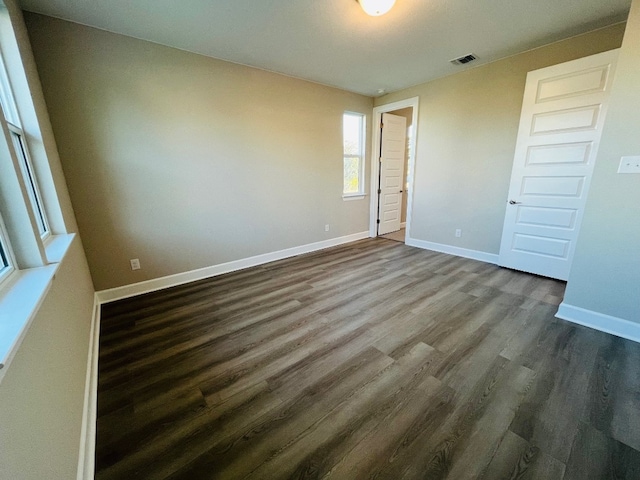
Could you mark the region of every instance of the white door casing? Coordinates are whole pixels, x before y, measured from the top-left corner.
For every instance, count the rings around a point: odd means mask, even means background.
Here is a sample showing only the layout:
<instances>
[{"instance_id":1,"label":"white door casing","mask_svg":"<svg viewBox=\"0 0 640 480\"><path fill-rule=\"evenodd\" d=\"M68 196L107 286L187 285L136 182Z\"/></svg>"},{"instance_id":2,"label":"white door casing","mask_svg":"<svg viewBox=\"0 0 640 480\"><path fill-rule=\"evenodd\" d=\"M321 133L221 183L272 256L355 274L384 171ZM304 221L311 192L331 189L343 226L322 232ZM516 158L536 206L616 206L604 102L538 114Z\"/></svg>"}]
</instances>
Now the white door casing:
<instances>
[{"instance_id":1,"label":"white door casing","mask_svg":"<svg viewBox=\"0 0 640 480\"><path fill-rule=\"evenodd\" d=\"M500 250L499 265L562 280L568 279L603 126L618 53L618 49L530 72L527 77Z\"/></svg>"},{"instance_id":2,"label":"white door casing","mask_svg":"<svg viewBox=\"0 0 640 480\"><path fill-rule=\"evenodd\" d=\"M379 195L378 212L379 223L378 228L378 234L381 235L400 230L404 172L406 145L406 118L388 113L383 113L382 118Z\"/></svg>"},{"instance_id":3,"label":"white door casing","mask_svg":"<svg viewBox=\"0 0 640 480\"><path fill-rule=\"evenodd\" d=\"M419 97L412 97L407 99L394 102L374 107L372 114L373 118L373 125L379 126L382 121L383 114L406 108L412 108L412 130L413 134L410 139L410 149L411 154L408 160L408 165L405 194L407 199L407 206L405 239L409 239L411 235L411 222L413 206L413 181L416 164L418 128L419 104ZM378 235L378 202L379 198L377 191L379 188L379 178L380 168L379 157L381 137L381 130L378 128L372 128L372 154L370 158L370 178L371 186L369 222L369 236L373 238Z\"/></svg>"}]
</instances>

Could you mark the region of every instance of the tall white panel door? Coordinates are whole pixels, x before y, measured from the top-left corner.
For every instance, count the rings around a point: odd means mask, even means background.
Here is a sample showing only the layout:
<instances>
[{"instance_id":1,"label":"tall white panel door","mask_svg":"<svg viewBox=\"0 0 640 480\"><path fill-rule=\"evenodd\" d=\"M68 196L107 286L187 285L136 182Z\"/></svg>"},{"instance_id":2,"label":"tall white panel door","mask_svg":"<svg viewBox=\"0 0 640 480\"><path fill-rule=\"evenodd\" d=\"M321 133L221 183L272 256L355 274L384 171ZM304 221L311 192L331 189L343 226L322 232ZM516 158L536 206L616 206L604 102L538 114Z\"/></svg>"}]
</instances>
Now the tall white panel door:
<instances>
[{"instance_id":1,"label":"tall white panel door","mask_svg":"<svg viewBox=\"0 0 640 480\"><path fill-rule=\"evenodd\" d=\"M499 262L502 266L563 280L568 278L606 113L618 52L615 50L530 72L527 77L500 251Z\"/></svg>"},{"instance_id":2,"label":"tall white panel door","mask_svg":"<svg viewBox=\"0 0 640 480\"><path fill-rule=\"evenodd\" d=\"M406 144L406 118L383 112L382 120L380 167L379 200L378 216L379 222L377 234L381 235L400 230L401 219L402 197Z\"/></svg>"}]
</instances>

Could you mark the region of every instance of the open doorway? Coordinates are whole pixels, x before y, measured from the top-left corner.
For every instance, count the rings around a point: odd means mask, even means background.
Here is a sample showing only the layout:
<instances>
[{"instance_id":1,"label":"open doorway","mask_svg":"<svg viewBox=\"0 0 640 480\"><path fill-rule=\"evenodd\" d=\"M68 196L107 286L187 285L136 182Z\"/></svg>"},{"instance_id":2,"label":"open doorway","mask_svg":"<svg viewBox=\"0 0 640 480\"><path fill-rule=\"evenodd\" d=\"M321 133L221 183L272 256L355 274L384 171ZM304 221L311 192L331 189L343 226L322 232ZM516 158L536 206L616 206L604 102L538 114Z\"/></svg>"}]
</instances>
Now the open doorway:
<instances>
[{"instance_id":1,"label":"open doorway","mask_svg":"<svg viewBox=\"0 0 640 480\"><path fill-rule=\"evenodd\" d=\"M371 182L370 237L380 236L392 240L403 242L410 238L411 208L413 188L413 173L415 168L416 136L418 116L418 97L376 107L373 111L373 152L371 160ZM402 157L400 165L398 154ZM383 120L386 122L386 131ZM398 131L405 128L404 132Z\"/></svg>"}]
</instances>

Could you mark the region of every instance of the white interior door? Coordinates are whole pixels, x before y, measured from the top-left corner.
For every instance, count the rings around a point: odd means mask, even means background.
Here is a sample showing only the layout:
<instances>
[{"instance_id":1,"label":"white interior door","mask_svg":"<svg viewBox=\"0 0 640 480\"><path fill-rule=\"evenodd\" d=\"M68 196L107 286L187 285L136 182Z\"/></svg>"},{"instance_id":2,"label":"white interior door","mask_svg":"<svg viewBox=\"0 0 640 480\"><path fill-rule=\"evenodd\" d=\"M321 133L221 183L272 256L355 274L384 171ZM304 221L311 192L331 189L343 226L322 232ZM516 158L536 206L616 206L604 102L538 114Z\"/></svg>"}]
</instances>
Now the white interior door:
<instances>
[{"instance_id":1,"label":"white interior door","mask_svg":"<svg viewBox=\"0 0 640 480\"><path fill-rule=\"evenodd\" d=\"M605 117L618 51L615 50L530 72L527 77L500 251L499 262L502 266L563 280L568 278Z\"/></svg>"},{"instance_id":2,"label":"white interior door","mask_svg":"<svg viewBox=\"0 0 640 480\"><path fill-rule=\"evenodd\" d=\"M388 113L382 113L380 173L378 212L378 234L381 235L400 230L404 171L406 143L406 118Z\"/></svg>"}]
</instances>

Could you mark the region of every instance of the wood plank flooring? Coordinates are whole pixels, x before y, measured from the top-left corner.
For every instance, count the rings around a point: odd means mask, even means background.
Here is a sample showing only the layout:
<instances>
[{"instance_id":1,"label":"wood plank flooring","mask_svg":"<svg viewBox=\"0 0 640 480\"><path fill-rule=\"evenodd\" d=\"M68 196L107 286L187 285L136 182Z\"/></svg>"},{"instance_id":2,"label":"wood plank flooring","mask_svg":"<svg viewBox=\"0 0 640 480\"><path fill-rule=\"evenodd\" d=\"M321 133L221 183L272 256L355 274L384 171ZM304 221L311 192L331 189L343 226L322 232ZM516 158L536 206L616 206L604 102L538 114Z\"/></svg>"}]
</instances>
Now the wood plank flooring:
<instances>
[{"instance_id":1,"label":"wood plank flooring","mask_svg":"<svg viewBox=\"0 0 640 480\"><path fill-rule=\"evenodd\" d=\"M400 230L383 235L380 236L380 238L397 241L403 243L405 242L405 232L406 232L405 228L401 228Z\"/></svg>"},{"instance_id":2,"label":"wood plank flooring","mask_svg":"<svg viewBox=\"0 0 640 480\"><path fill-rule=\"evenodd\" d=\"M478 262L419 249L381 238L366 240L209 279L103 306L100 338L96 478L101 479L540 479L545 480L640 479L640 345L553 318L564 291L563 283Z\"/></svg>"}]
</instances>

